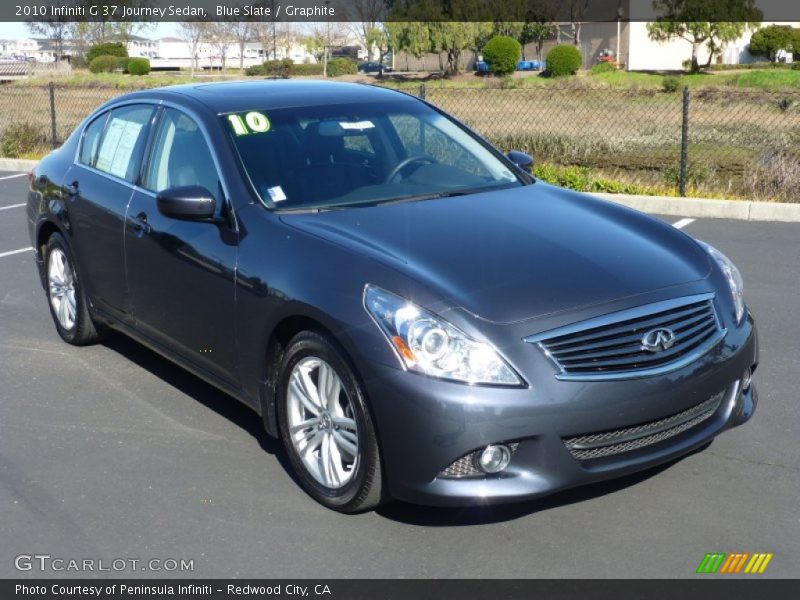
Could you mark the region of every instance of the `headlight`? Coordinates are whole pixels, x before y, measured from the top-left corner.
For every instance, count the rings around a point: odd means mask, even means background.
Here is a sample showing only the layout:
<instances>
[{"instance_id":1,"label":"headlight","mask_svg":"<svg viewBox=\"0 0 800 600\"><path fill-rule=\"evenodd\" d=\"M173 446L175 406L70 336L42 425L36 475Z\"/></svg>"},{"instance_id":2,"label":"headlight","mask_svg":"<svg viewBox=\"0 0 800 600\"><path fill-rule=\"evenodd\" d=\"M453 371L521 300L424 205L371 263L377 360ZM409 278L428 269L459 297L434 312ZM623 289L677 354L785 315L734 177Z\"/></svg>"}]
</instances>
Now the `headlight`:
<instances>
[{"instance_id":1,"label":"headlight","mask_svg":"<svg viewBox=\"0 0 800 600\"><path fill-rule=\"evenodd\" d=\"M698 240L699 242L720 267L726 279L732 294L735 310L736 325L741 323L745 313L745 304L743 290L743 281L740 272L730 259L714 247L704 242Z\"/></svg>"},{"instance_id":2,"label":"headlight","mask_svg":"<svg viewBox=\"0 0 800 600\"><path fill-rule=\"evenodd\" d=\"M431 376L475 384L510 385L521 385L522 381L499 355L492 345L474 340L446 321L396 295L371 285L366 285L364 300L366 309L379 326L407 369L412 370Z\"/></svg>"}]
</instances>

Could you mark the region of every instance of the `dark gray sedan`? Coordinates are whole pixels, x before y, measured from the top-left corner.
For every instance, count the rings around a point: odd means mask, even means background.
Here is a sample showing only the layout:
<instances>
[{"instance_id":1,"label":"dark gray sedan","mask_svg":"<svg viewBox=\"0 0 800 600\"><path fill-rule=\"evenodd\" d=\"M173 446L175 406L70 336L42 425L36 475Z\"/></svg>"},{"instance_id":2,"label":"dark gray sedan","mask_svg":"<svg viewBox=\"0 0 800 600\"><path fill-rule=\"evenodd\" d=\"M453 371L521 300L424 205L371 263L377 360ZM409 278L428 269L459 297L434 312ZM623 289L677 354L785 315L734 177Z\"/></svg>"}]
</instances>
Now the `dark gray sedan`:
<instances>
[{"instance_id":1,"label":"dark gray sedan","mask_svg":"<svg viewBox=\"0 0 800 600\"><path fill-rule=\"evenodd\" d=\"M119 97L96 110L32 172L28 206L29 231L56 329L65 342L80 345L98 341L109 329L124 332L262 414L267 432L281 439L300 484L319 502L342 513L366 510L392 497L430 505L514 501L651 467L701 448L722 431L750 419L757 402L752 376L759 360L755 324L744 302L740 272L722 253L659 221L621 206L545 184L529 175L531 158L515 151L505 155L437 108L399 92L356 84L277 81L194 85L137 92Z\"/></svg>"}]
</instances>

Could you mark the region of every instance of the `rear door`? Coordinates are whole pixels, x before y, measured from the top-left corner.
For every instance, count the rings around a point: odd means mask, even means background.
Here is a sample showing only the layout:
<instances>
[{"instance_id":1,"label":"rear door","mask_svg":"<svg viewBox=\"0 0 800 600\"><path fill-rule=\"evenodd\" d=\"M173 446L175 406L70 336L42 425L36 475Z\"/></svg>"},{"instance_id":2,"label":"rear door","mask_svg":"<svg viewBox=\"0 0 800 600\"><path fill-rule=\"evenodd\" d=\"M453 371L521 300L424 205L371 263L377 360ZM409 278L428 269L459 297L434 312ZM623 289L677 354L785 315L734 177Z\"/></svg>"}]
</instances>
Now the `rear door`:
<instances>
[{"instance_id":1,"label":"rear door","mask_svg":"<svg viewBox=\"0 0 800 600\"><path fill-rule=\"evenodd\" d=\"M68 171L64 180L64 192L67 199L73 250L83 282L91 304L102 311L124 320L126 287L123 239L125 214L139 170L154 106L146 104L131 104L112 109L98 116L85 128L76 162Z\"/></svg>"},{"instance_id":2,"label":"rear door","mask_svg":"<svg viewBox=\"0 0 800 600\"><path fill-rule=\"evenodd\" d=\"M234 280L238 243L238 234L231 215L224 210L225 199L219 174L206 138L195 120L177 109L165 107L158 119L141 184L133 194L128 208L125 229L126 260L130 293L129 309L139 330L150 338L186 359L231 384L236 383L235 294ZM162 215L157 208L155 195L172 187L201 185L214 195L220 218L214 222L182 220Z\"/></svg>"}]
</instances>

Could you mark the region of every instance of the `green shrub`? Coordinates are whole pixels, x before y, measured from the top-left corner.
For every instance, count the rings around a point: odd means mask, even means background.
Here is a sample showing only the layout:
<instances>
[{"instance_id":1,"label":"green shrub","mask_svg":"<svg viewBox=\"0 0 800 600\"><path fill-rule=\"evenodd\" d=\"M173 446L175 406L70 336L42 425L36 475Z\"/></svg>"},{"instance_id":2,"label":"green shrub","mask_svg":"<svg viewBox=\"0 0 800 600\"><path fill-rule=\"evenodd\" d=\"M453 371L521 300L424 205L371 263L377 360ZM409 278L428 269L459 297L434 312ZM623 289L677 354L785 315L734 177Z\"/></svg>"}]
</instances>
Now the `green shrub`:
<instances>
[{"instance_id":1,"label":"green shrub","mask_svg":"<svg viewBox=\"0 0 800 600\"><path fill-rule=\"evenodd\" d=\"M15 122L8 125L0 138L0 150L2 150L2 155L9 158L17 158L25 155L32 154L44 148L47 142L47 135L44 130L28 122Z\"/></svg>"},{"instance_id":2,"label":"green shrub","mask_svg":"<svg viewBox=\"0 0 800 600\"><path fill-rule=\"evenodd\" d=\"M575 74L582 64L582 57L579 49L575 46L571 44L561 44L552 48L547 55L546 60L546 70L548 75L552 77L557 77L571 75Z\"/></svg>"},{"instance_id":3,"label":"green shrub","mask_svg":"<svg viewBox=\"0 0 800 600\"><path fill-rule=\"evenodd\" d=\"M90 64L96 58L100 56L128 57L128 53L125 45L120 42L107 42L93 45L86 54L86 61Z\"/></svg>"},{"instance_id":4,"label":"green shrub","mask_svg":"<svg viewBox=\"0 0 800 600\"><path fill-rule=\"evenodd\" d=\"M534 177L555 185L580 192L629 194L640 195L652 195L656 193L663 193L663 191L626 182L598 177L591 168L576 166L561 166L550 163L537 163L533 170Z\"/></svg>"},{"instance_id":5,"label":"green shrub","mask_svg":"<svg viewBox=\"0 0 800 600\"><path fill-rule=\"evenodd\" d=\"M288 78L294 65L293 61L288 58L280 60L268 60L259 65L252 66L245 69L245 74L249 76L268 76Z\"/></svg>"},{"instance_id":6,"label":"green shrub","mask_svg":"<svg viewBox=\"0 0 800 600\"><path fill-rule=\"evenodd\" d=\"M607 61L603 61L593 66L591 70L591 74L595 75L604 73L615 72L618 70L615 65Z\"/></svg>"},{"instance_id":7,"label":"green shrub","mask_svg":"<svg viewBox=\"0 0 800 600\"><path fill-rule=\"evenodd\" d=\"M350 59L338 57L329 61L327 67L327 77L336 77L351 74L357 74L357 62Z\"/></svg>"},{"instance_id":8,"label":"green shrub","mask_svg":"<svg viewBox=\"0 0 800 600\"><path fill-rule=\"evenodd\" d=\"M792 71L793 70L800 70L800 60L799 60L791 64Z\"/></svg>"},{"instance_id":9,"label":"green shrub","mask_svg":"<svg viewBox=\"0 0 800 600\"><path fill-rule=\"evenodd\" d=\"M118 57L109 55L102 55L94 58L89 62L89 71L96 74L105 72L109 73L115 71L119 68L118 63Z\"/></svg>"},{"instance_id":10,"label":"green shrub","mask_svg":"<svg viewBox=\"0 0 800 600\"><path fill-rule=\"evenodd\" d=\"M127 72L135 76L139 76L148 74L151 71L150 62L147 58L132 58L128 60L127 67Z\"/></svg>"},{"instance_id":11,"label":"green shrub","mask_svg":"<svg viewBox=\"0 0 800 600\"><path fill-rule=\"evenodd\" d=\"M488 63L490 72L499 76L511 74L516 70L516 66L521 56L521 44L516 40L507 36L495 36L486 43L483 49L484 60Z\"/></svg>"},{"instance_id":12,"label":"green shrub","mask_svg":"<svg viewBox=\"0 0 800 600\"><path fill-rule=\"evenodd\" d=\"M124 73L128 73L128 66L129 58L125 57L116 57L116 69L121 71Z\"/></svg>"},{"instance_id":13,"label":"green shrub","mask_svg":"<svg viewBox=\"0 0 800 600\"><path fill-rule=\"evenodd\" d=\"M291 70L291 75L306 76L322 75L322 63L302 63L300 64L293 64Z\"/></svg>"},{"instance_id":14,"label":"green shrub","mask_svg":"<svg viewBox=\"0 0 800 600\"><path fill-rule=\"evenodd\" d=\"M664 92L669 93L675 93L682 87L682 83L681 78L674 76L665 76L662 80L662 88Z\"/></svg>"},{"instance_id":15,"label":"green shrub","mask_svg":"<svg viewBox=\"0 0 800 600\"><path fill-rule=\"evenodd\" d=\"M268 60L259 65L254 65L245 69L245 75L249 76L276 77L287 78L292 75L322 75L322 63L308 64L295 64L289 57L281 60Z\"/></svg>"}]
</instances>

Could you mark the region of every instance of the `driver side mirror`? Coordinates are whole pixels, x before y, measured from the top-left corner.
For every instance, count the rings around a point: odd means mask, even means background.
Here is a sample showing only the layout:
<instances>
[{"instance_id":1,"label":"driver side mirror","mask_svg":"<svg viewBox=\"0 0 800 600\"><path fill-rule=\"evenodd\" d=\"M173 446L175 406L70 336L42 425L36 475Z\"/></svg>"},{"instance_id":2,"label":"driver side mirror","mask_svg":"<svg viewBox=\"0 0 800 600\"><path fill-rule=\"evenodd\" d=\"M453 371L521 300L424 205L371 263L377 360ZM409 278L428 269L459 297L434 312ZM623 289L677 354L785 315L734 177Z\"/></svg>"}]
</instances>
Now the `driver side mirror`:
<instances>
[{"instance_id":1,"label":"driver side mirror","mask_svg":"<svg viewBox=\"0 0 800 600\"><path fill-rule=\"evenodd\" d=\"M527 173L531 173L534 162L534 158L526 153L520 151L512 150L507 153L506 157L519 168Z\"/></svg>"},{"instance_id":2,"label":"driver side mirror","mask_svg":"<svg viewBox=\"0 0 800 600\"><path fill-rule=\"evenodd\" d=\"M213 194L202 186L191 185L168 188L157 195L156 200L157 207L160 213L169 217L188 220L203 220L212 219L215 215L215 200Z\"/></svg>"}]
</instances>

